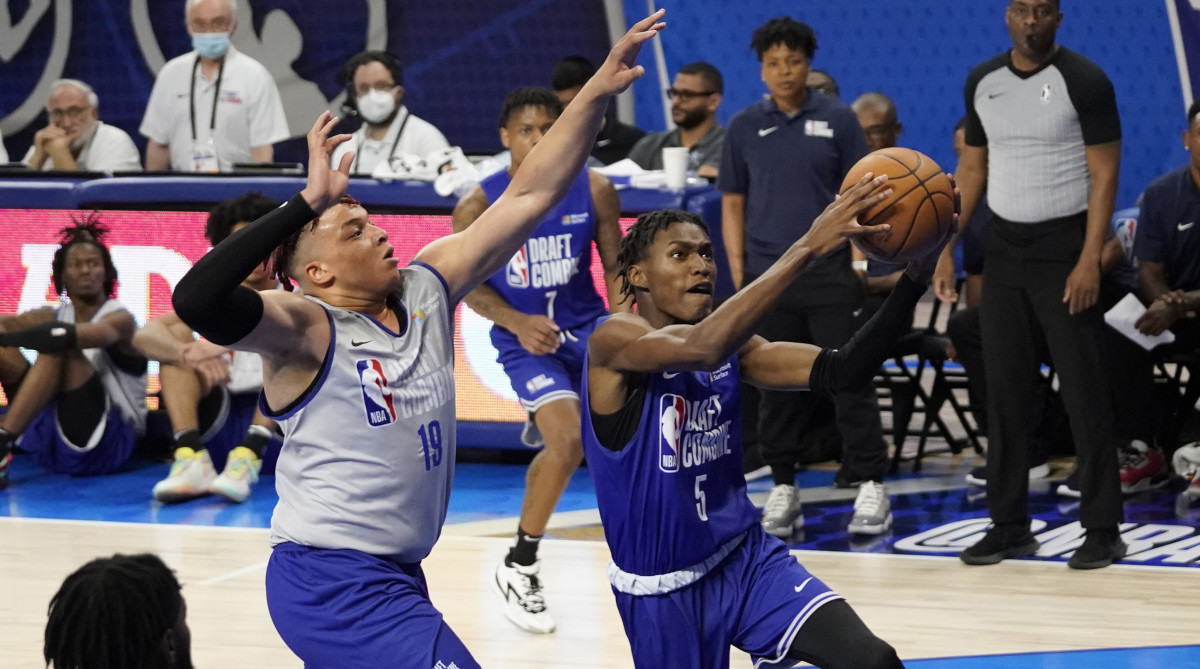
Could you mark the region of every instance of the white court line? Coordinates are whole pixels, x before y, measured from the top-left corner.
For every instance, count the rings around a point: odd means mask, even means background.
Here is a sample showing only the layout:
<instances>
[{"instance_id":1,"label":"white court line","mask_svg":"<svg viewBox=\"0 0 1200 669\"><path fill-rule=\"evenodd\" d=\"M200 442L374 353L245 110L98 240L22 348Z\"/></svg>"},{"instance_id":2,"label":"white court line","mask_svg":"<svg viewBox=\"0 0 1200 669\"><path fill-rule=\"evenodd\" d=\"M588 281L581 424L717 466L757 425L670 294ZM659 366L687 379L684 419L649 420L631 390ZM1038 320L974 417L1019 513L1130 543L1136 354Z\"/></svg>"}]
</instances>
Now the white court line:
<instances>
[{"instance_id":1,"label":"white court line","mask_svg":"<svg viewBox=\"0 0 1200 669\"><path fill-rule=\"evenodd\" d=\"M206 586L211 585L235 578L242 575L257 571L264 570L269 562L265 560L264 561L234 570L211 578L196 582L192 585L201 586Z\"/></svg>"}]
</instances>

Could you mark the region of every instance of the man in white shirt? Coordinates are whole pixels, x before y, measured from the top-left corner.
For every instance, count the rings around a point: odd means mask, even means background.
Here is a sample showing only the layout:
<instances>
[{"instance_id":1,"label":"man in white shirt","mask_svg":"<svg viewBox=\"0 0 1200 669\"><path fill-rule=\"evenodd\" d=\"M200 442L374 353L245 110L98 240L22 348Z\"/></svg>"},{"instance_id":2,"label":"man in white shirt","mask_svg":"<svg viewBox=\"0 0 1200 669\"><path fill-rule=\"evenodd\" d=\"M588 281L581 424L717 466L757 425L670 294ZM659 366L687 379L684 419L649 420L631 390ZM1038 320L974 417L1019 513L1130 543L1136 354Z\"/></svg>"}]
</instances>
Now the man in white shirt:
<instances>
[{"instance_id":1,"label":"man in white shirt","mask_svg":"<svg viewBox=\"0 0 1200 669\"><path fill-rule=\"evenodd\" d=\"M355 152L350 174L368 176L378 167L392 157L407 154L424 158L430 153L450 146L443 134L432 124L412 114L402 103L404 96L402 69L399 59L384 51L366 51L350 58L339 73L339 79L347 88L346 107L358 114L364 122L361 128L335 150L331 158L333 166L337 166L343 155L349 152Z\"/></svg>"},{"instance_id":2,"label":"man in white shirt","mask_svg":"<svg viewBox=\"0 0 1200 669\"><path fill-rule=\"evenodd\" d=\"M234 15L236 0L187 0L187 30L192 37L194 50L168 61L158 75L139 131L149 139L146 151L146 168L151 171L228 172L237 163L273 161L273 144L289 137L287 122L275 81L263 65L233 48L228 41L238 27Z\"/></svg>"},{"instance_id":3,"label":"man in white shirt","mask_svg":"<svg viewBox=\"0 0 1200 669\"><path fill-rule=\"evenodd\" d=\"M53 83L47 102L48 125L35 134L33 144L22 160L36 170L93 171L97 172L138 171L142 169L139 152L129 135L119 128L105 124L98 119L98 97L90 85L76 79L61 79Z\"/></svg>"}]
</instances>

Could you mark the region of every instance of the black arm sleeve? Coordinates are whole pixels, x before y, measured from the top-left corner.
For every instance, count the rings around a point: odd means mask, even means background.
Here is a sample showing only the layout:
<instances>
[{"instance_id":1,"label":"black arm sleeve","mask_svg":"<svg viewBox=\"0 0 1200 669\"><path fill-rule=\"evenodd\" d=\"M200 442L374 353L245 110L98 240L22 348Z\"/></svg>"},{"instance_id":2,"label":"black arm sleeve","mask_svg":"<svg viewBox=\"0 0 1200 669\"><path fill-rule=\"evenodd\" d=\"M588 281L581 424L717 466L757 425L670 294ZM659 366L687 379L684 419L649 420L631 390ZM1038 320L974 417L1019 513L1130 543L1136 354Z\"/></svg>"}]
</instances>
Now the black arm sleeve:
<instances>
[{"instance_id":1,"label":"black arm sleeve","mask_svg":"<svg viewBox=\"0 0 1200 669\"><path fill-rule=\"evenodd\" d=\"M833 394L858 390L870 383L892 350L898 338L907 332L913 310L927 288L904 275L881 307L842 349L823 349L814 361L809 380L809 389Z\"/></svg>"},{"instance_id":2,"label":"black arm sleeve","mask_svg":"<svg viewBox=\"0 0 1200 669\"><path fill-rule=\"evenodd\" d=\"M75 348L77 335L75 325L55 320L15 331L0 333L0 346L27 348L45 353L56 353Z\"/></svg>"},{"instance_id":3,"label":"black arm sleeve","mask_svg":"<svg viewBox=\"0 0 1200 669\"><path fill-rule=\"evenodd\" d=\"M257 327L262 318L263 306L261 297L251 289L241 286L241 282L289 236L317 217L301 196L297 195L286 203L229 237L198 261L176 286L173 296L173 307L183 322L217 345L230 345L242 339Z\"/></svg>"}]
</instances>

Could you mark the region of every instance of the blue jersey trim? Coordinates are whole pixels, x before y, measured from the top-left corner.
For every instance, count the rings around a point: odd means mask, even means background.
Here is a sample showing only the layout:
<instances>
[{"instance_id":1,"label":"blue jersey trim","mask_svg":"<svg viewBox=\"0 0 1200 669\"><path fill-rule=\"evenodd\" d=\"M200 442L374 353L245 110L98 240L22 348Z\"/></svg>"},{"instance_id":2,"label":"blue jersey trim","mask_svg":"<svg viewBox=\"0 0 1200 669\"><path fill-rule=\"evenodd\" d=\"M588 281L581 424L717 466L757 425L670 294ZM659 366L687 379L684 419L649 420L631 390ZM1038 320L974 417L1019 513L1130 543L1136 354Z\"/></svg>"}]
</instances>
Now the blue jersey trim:
<instances>
[{"instance_id":1,"label":"blue jersey trim","mask_svg":"<svg viewBox=\"0 0 1200 669\"><path fill-rule=\"evenodd\" d=\"M330 327L330 339L320 373L314 381L299 397L278 413L270 408L265 397L265 387L260 396L260 408L265 416L277 420L283 420L291 417L306 406L319 391L327 378L331 369L335 351L336 339L336 329L331 312L328 307L318 302L324 310Z\"/></svg>"},{"instance_id":2,"label":"blue jersey trim","mask_svg":"<svg viewBox=\"0 0 1200 669\"><path fill-rule=\"evenodd\" d=\"M431 272L440 282L446 295L448 308L452 304L451 297L447 282L439 271L433 266L421 261L414 260L409 263L409 266L419 266L424 268Z\"/></svg>"},{"instance_id":3,"label":"blue jersey trim","mask_svg":"<svg viewBox=\"0 0 1200 669\"><path fill-rule=\"evenodd\" d=\"M359 313L365 317L381 329L394 338L402 337L407 332L408 322L408 312L403 303L398 303L397 306L402 313L402 317L397 319L404 327L402 331L398 332L394 332L384 324L368 314Z\"/></svg>"}]
</instances>

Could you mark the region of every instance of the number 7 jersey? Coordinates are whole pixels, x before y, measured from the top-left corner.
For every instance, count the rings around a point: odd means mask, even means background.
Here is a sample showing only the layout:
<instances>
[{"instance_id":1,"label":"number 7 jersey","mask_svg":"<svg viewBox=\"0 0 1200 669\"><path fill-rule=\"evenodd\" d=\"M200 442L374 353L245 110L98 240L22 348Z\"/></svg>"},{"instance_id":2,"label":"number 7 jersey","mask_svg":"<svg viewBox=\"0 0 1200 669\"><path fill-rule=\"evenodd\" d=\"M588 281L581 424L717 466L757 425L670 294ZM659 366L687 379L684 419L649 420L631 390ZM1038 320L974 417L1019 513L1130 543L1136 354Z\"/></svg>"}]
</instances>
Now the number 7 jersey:
<instances>
[{"instance_id":1,"label":"number 7 jersey","mask_svg":"<svg viewBox=\"0 0 1200 669\"><path fill-rule=\"evenodd\" d=\"M276 486L279 498L271 523L271 545L288 542L319 548L352 549L406 563L416 563L430 553L445 520L455 463L455 401L453 367L453 314L443 279L429 266L417 262L399 270L405 281L394 306L403 330L396 334L369 316L320 303L329 318L332 333L324 365L317 378L294 403L273 413L262 399L263 414L277 419L285 435L276 470Z\"/></svg>"}]
</instances>

